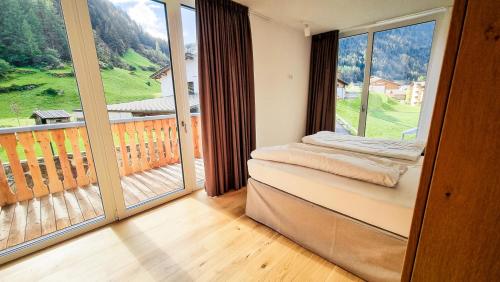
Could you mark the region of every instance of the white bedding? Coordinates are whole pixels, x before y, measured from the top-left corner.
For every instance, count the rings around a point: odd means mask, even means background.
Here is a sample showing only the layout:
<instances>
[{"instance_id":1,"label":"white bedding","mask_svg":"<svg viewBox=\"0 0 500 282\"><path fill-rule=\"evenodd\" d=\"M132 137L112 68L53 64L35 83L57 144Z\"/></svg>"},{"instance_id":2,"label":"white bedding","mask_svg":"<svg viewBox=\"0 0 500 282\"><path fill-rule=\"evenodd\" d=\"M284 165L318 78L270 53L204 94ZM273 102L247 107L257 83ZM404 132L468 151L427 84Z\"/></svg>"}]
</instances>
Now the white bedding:
<instances>
[{"instance_id":1,"label":"white bedding","mask_svg":"<svg viewBox=\"0 0 500 282\"><path fill-rule=\"evenodd\" d=\"M418 160L424 148L424 144L420 142L403 141L382 139L368 138L356 136L338 134L334 132L322 131L315 134L303 137L302 142L308 144L327 147L374 155L385 157L395 158L414 161Z\"/></svg>"},{"instance_id":2,"label":"white bedding","mask_svg":"<svg viewBox=\"0 0 500 282\"><path fill-rule=\"evenodd\" d=\"M378 185L296 165L253 159L248 161L249 175L256 180L316 204L405 237L408 237L423 158L416 163L408 165L408 171L402 175L397 185L391 189Z\"/></svg>"},{"instance_id":3,"label":"white bedding","mask_svg":"<svg viewBox=\"0 0 500 282\"><path fill-rule=\"evenodd\" d=\"M254 150L251 154L252 158L256 159L265 160L298 165L364 181L390 187L394 187L397 183L401 174L406 171L406 165L395 161L383 158L340 150L333 150L328 148L299 143L293 143L285 145L261 148Z\"/></svg>"}]
</instances>

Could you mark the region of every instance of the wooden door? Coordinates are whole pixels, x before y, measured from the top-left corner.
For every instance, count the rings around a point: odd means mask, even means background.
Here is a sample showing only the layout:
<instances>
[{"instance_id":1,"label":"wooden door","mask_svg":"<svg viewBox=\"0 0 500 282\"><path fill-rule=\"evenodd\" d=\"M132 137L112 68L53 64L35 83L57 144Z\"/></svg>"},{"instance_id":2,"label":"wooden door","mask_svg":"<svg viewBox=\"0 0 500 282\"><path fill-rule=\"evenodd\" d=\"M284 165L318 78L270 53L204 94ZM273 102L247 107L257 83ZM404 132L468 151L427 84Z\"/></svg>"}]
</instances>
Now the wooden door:
<instances>
[{"instance_id":1,"label":"wooden door","mask_svg":"<svg viewBox=\"0 0 500 282\"><path fill-rule=\"evenodd\" d=\"M500 1L478 0L476 1L456 1L440 83L427 152L428 157L424 166L405 263L402 280L423 281L496 281L500 276L500 98L498 91L500 84ZM435 154L435 159L430 157Z\"/></svg>"}]
</instances>

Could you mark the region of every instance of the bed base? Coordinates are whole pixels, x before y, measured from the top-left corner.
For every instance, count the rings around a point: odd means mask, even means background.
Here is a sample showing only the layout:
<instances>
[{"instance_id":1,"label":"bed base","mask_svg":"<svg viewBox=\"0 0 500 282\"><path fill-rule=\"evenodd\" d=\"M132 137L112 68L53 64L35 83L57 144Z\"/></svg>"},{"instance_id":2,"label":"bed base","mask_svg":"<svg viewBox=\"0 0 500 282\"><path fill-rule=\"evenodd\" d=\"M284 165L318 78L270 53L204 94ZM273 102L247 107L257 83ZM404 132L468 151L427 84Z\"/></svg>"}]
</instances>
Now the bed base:
<instances>
[{"instance_id":1,"label":"bed base","mask_svg":"<svg viewBox=\"0 0 500 282\"><path fill-rule=\"evenodd\" d=\"M350 272L368 281L399 281L407 243L407 239L315 204L282 191L273 187L250 178L247 187L246 215L255 220L273 229L306 248Z\"/></svg>"}]
</instances>

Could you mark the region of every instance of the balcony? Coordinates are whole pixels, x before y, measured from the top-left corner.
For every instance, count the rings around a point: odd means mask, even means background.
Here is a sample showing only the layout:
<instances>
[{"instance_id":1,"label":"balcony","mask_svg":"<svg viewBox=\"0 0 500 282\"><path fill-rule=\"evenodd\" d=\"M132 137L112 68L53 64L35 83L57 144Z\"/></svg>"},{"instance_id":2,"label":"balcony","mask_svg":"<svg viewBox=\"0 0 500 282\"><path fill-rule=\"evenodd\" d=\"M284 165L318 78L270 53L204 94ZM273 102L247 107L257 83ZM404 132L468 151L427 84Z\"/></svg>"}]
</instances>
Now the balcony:
<instances>
[{"instance_id":1,"label":"balcony","mask_svg":"<svg viewBox=\"0 0 500 282\"><path fill-rule=\"evenodd\" d=\"M13 246L103 215L103 209L94 166L86 129L83 122L64 123L26 127L0 129L0 251ZM184 188L179 152L175 115L163 115L111 121L114 140L125 204L129 207L148 199ZM200 119L199 114L192 114L191 118L193 137L197 183L203 186L204 172L201 148Z\"/></svg>"}]
</instances>

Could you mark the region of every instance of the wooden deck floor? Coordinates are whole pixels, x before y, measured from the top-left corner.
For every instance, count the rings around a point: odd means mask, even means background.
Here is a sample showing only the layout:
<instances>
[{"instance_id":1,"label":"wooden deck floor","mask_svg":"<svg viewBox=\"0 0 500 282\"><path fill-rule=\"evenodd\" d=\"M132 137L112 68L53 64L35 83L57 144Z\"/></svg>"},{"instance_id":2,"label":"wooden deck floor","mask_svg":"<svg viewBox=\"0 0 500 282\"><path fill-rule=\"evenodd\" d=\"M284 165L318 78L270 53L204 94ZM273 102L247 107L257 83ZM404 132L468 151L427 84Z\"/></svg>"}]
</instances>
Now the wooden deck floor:
<instances>
[{"instance_id":1,"label":"wooden deck floor","mask_svg":"<svg viewBox=\"0 0 500 282\"><path fill-rule=\"evenodd\" d=\"M94 185L64 191L2 207L0 207L0 250L40 237L65 228L103 215L103 208L99 188ZM181 166L179 164L162 167L122 178L122 185L125 201L127 207L156 196L177 190L182 189L183 185ZM200 158L195 161L197 182L200 186L204 178L203 162Z\"/></svg>"}]
</instances>

